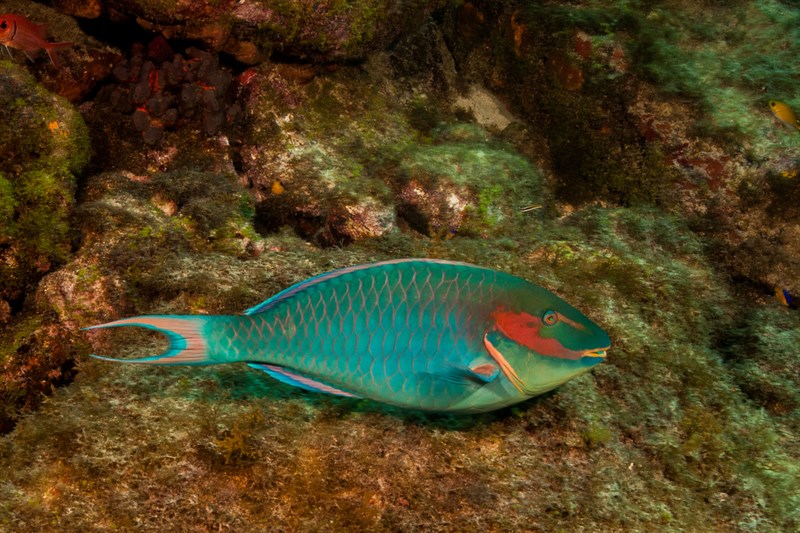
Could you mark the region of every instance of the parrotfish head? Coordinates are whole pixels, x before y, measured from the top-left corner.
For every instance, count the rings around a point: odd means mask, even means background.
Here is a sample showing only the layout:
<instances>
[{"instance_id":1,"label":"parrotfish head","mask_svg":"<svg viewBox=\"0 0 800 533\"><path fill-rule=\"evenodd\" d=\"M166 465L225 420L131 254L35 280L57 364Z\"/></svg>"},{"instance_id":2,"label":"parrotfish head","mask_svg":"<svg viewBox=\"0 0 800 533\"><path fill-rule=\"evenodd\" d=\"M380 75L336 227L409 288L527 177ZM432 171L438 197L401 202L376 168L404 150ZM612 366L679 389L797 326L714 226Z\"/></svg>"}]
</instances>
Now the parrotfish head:
<instances>
[{"instance_id":1,"label":"parrotfish head","mask_svg":"<svg viewBox=\"0 0 800 533\"><path fill-rule=\"evenodd\" d=\"M507 305L499 305L491 314L490 328L484 338L484 345L509 380L522 395L531 396L545 392L588 370L605 359L607 350L611 345L611 340L607 333L579 311L551 292L533 284L526 283L517 289Z\"/></svg>"}]
</instances>

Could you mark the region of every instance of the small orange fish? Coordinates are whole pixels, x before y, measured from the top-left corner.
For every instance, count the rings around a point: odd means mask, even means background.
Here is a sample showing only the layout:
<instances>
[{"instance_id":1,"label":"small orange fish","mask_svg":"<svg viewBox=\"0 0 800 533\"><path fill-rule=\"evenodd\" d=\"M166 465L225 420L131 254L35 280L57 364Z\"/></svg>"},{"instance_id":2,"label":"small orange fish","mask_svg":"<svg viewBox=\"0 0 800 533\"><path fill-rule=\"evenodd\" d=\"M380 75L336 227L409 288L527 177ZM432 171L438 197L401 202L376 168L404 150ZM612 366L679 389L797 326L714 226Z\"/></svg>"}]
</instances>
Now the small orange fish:
<instances>
[{"instance_id":1,"label":"small orange fish","mask_svg":"<svg viewBox=\"0 0 800 533\"><path fill-rule=\"evenodd\" d=\"M285 187L282 182L278 179L275 179L271 187L271 192L275 195L280 195L284 193L285 191Z\"/></svg>"},{"instance_id":2,"label":"small orange fish","mask_svg":"<svg viewBox=\"0 0 800 533\"><path fill-rule=\"evenodd\" d=\"M56 49L71 46L72 42L50 42L46 40L45 35L46 24L37 24L20 15L10 14L0 14L0 43L7 48L10 47L22 50L28 58L32 60L28 53L43 49L47 52L54 66L59 67L59 63L54 51Z\"/></svg>"}]
</instances>

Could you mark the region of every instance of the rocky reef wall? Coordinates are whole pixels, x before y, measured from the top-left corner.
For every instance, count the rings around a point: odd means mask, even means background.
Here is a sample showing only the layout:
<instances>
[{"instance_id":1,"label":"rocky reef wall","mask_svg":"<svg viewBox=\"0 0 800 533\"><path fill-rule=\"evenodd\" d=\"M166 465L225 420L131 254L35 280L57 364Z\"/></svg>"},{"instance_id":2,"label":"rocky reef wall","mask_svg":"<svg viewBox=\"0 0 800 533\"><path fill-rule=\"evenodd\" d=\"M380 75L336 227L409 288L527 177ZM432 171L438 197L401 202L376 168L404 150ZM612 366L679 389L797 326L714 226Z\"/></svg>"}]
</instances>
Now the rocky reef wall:
<instances>
[{"instance_id":1,"label":"rocky reef wall","mask_svg":"<svg viewBox=\"0 0 800 533\"><path fill-rule=\"evenodd\" d=\"M786 2L580 2L174 1L60 0L49 6L13 0L3 9L49 25L51 39L75 43L59 51L60 69L43 53L12 51L0 67L0 433L0 530L311 530L686 531L791 531L800 524L800 379L796 348L800 329L799 133L770 111L770 100L800 111L798 9ZM143 357L163 350L163 338L135 332L84 332L80 328L135 314L236 314L304 278L335 268L414 255L464 261L503 270L543 285L569 300L609 332L614 343L606 362L546 396L491 414L464 417L424 414L298 391L241 367L141 368L91 360L89 352Z\"/></svg>"}]
</instances>

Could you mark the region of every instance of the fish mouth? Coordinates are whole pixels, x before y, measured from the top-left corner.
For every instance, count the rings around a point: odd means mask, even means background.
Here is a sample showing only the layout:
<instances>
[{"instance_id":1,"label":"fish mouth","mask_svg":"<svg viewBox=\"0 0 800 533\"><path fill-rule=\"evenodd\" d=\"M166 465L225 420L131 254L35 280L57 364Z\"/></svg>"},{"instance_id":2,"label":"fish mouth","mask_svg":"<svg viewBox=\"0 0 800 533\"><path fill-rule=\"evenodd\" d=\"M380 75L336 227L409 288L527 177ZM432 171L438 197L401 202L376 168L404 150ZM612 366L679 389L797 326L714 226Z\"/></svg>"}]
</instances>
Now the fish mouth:
<instances>
[{"instance_id":1,"label":"fish mouth","mask_svg":"<svg viewBox=\"0 0 800 533\"><path fill-rule=\"evenodd\" d=\"M605 359L607 355L607 351L610 347L609 345L608 347L582 351L582 356L585 357L601 358Z\"/></svg>"},{"instance_id":2,"label":"fish mouth","mask_svg":"<svg viewBox=\"0 0 800 533\"><path fill-rule=\"evenodd\" d=\"M488 336L488 333L484 333L484 345L490 355L498 365L505 376L520 393L527 396L533 396L541 392L528 389L515 370L498 349L493 345ZM610 348L610 345L603 348L592 349L581 352L572 352L575 353L580 353L580 357L587 357L600 358L605 359L606 355L606 350ZM579 357L572 357L573 361Z\"/></svg>"}]
</instances>

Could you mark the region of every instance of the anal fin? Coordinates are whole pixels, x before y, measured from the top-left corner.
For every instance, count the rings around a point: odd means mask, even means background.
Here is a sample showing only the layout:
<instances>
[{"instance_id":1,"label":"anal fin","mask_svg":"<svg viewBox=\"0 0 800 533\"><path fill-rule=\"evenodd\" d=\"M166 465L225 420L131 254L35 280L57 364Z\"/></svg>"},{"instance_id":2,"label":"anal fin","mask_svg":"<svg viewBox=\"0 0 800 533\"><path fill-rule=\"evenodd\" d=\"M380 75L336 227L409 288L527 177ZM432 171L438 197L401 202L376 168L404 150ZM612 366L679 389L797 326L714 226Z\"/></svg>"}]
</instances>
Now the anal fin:
<instances>
[{"instance_id":1,"label":"anal fin","mask_svg":"<svg viewBox=\"0 0 800 533\"><path fill-rule=\"evenodd\" d=\"M289 385L304 389L310 391L330 394L344 397L355 398L361 398L360 396L347 392L321 382L296 373L277 365L258 363L247 363L252 368L263 371L275 379Z\"/></svg>"}]
</instances>

